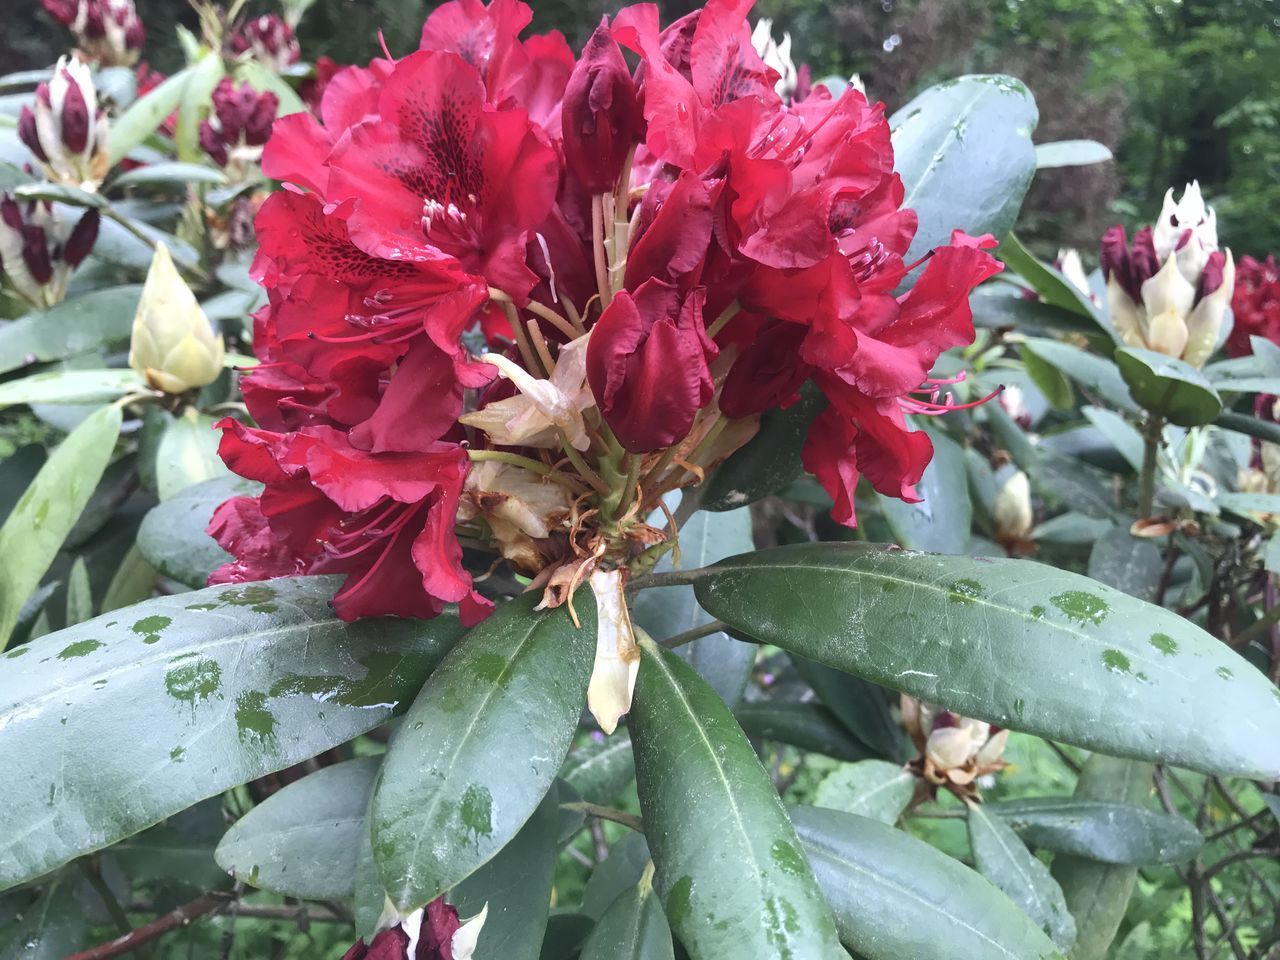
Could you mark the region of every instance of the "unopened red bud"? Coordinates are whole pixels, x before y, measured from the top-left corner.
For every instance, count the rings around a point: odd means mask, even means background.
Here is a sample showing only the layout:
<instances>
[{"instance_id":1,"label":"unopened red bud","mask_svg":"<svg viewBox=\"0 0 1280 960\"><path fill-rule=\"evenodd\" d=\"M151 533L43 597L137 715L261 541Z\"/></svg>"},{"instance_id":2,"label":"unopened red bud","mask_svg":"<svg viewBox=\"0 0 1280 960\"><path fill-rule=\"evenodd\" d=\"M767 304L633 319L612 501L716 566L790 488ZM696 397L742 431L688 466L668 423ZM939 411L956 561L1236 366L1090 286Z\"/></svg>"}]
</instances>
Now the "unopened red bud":
<instances>
[{"instance_id":1,"label":"unopened red bud","mask_svg":"<svg viewBox=\"0 0 1280 960\"><path fill-rule=\"evenodd\" d=\"M78 154L84 150L88 142L90 123L89 108L81 89L69 72L64 70L67 88L62 107L62 134L63 144L69 152Z\"/></svg>"},{"instance_id":2,"label":"unopened red bud","mask_svg":"<svg viewBox=\"0 0 1280 960\"><path fill-rule=\"evenodd\" d=\"M562 110L562 126L565 157L570 169L592 193L612 191L628 154L639 137L642 121L633 80L605 18L589 40L567 83Z\"/></svg>"},{"instance_id":3,"label":"unopened red bud","mask_svg":"<svg viewBox=\"0 0 1280 960\"><path fill-rule=\"evenodd\" d=\"M41 163L48 163L48 157L41 146L36 123L36 117L30 107L24 105L20 114L18 126L18 136L23 143Z\"/></svg>"},{"instance_id":4,"label":"unopened red bud","mask_svg":"<svg viewBox=\"0 0 1280 960\"><path fill-rule=\"evenodd\" d=\"M93 248L98 235L100 223L100 215L97 209L89 209L84 213L71 232L63 252L63 260L71 267L76 267L86 258Z\"/></svg>"}]
</instances>

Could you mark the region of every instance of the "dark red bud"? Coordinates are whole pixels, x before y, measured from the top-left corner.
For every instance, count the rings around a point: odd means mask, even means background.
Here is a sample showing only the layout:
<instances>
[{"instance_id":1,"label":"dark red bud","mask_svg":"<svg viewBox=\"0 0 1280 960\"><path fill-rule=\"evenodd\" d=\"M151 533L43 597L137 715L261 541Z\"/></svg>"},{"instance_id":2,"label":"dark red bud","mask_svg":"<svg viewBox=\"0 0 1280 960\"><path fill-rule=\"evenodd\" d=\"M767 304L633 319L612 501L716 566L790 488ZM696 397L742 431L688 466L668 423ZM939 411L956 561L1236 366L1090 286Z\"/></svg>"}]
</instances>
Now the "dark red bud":
<instances>
[{"instance_id":1,"label":"dark red bud","mask_svg":"<svg viewBox=\"0 0 1280 960\"><path fill-rule=\"evenodd\" d=\"M34 225L23 226L22 233L23 241L22 256L28 270L35 281L40 284L48 284L52 278L53 269L44 229Z\"/></svg>"},{"instance_id":2,"label":"dark red bud","mask_svg":"<svg viewBox=\"0 0 1280 960\"><path fill-rule=\"evenodd\" d=\"M81 217L68 238L63 255L64 262L71 267L76 267L85 259L92 250L98 236L100 221L100 215L97 209L89 209Z\"/></svg>"},{"instance_id":3,"label":"dark red bud","mask_svg":"<svg viewBox=\"0 0 1280 960\"><path fill-rule=\"evenodd\" d=\"M63 70L68 84L67 91L64 99L61 120L62 140L66 149L72 153L82 153L88 144L89 131L91 120L87 103L79 86L72 78L71 72Z\"/></svg>"},{"instance_id":4,"label":"dark red bud","mask_svg":"<svg viewBox=\"0 0 1280 960\"><path fill-rule=\"evenodd\" d=\"M127 49L132 50L139 50L143 47L145 40L145 30L141 21L135 19L129 26L125 33L125 44Z\"/></svg>"},{"instance_id":5,"label":"dark red bud","mask_svg":"<svg viewBox=\"0 0 1280 960\"><path fill-rule=\"evenodd\" d=\"M229 160L229 153L227 145L221 134L208 119L200 125L198 139L200 147L220 166L226 166Z\"/></svg>"},{"instance_id":6,"label":"dark red bud","mask_svg":"<svg viewBox=\"0 0 1280 960\"><path fill-rule=\"evenodd\" d=\"M1220 288L1223 282L1226 259L1225 254L1220 251L1215 251L1209 255L1199 280L1196 297L1197 303Z\"/></svg>"},{"instance_id":7,"label":"dark red bud","mask_svg":"<svg viewBox=\"0 0 1280 960\"><path fill-rule=\"evenodd\" d=\"M1100 251L1100 265L1104 278L1109 280L1114 272L1123 275L1127 271L1129 255L1126 229L1121 225L1115 225L1107 230L1101 238Z\"/></svg>"},{"instance_id":8,"label":"dark red bud","mask_svg":"<svg viewBox=\"0 0 1280 960\"><path fill-rule=\"evenodd\" d=\"M69 27L75 21L78 10L77 0L42 0L43 7L48 14L60 23Z\"/></svg>"},{"instance_id":9,"label":"dark red bud","mask_svg":"<svg viewBox=\"0 0 1280 960\"><path fill-rule=\"evenodd\" d=\"M1132 267L1135 283L1140 293L1141 285L1157 273L1161 265L1154 246L1152 227L1144 227L1135 234L1133 242L1132 255ZM1135 302L1140 297L1135 297Z\"/></svg>"},{"instance_id":10,"label":"dark red bud","mask_svg":"<svg viewBox=\"0 0 1280 960\"><path fill-rule=\"evenodd\" d=\"M93 39L97 39L105 36L106 30L103 12L100 8L91 6L88 11L85 23L84 32L85 36Z\"/></svg>"},{"instance_id":11,"label":"dark red bud","mask_svg":"<svg viewBox=\"0 0 1280 960\"><path fill-rule=\"evenodd\" d=\"M43 163L48 163L48 158L40 143L36 125L36 119L34 113L29 107L24 105L21 111L18 126L18 132L19 138L28 149Z\"/></svg>"},{"instance_id":12,"label":"dark red bud","mask_svg":"<svg viewBox=\"0 0 1280 960\"><path fill-rule=\"evenodd\" d=\"M245 125L244 135L246 144L253 146L260 146L266 143L270 136L272 127L278 111L279 102L277 96L273 93L268 91L260 95Z\"/></svg>"},{"instance_id":13,"label":"dark red bud","mask_svg":"<svg viewBox=\"0 0 1280 960\"><path fill-rule=\"evenodd\" d=\"M0 217L7 226L16 231L21 231L25 224L20 207L16 200L9 194L2 194L0 198Z\"/></svg>"},{"instance_id":14,"label":"dark red bud","mask_svg":"<svg viewBox=\"0 0 1280 960\"><path fill-rule=\"evenodd\" d=\"M566 85L562 111L562 126L565 157L570 168L591 193L612 191L629 152L638 139L642 122L633 81L620 49L611 35L606 17L589 40Z\"/></svg>"}]
</instances>

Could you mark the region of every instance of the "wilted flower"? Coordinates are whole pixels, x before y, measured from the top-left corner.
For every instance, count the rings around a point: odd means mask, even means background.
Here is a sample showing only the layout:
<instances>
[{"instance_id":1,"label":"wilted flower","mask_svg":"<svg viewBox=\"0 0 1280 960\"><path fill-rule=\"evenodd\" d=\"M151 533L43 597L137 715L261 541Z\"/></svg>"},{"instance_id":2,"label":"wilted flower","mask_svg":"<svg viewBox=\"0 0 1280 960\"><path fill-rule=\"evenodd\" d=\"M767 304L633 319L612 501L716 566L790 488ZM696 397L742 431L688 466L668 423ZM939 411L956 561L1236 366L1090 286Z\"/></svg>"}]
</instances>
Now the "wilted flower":
<instances>
[{"instance_id":1,"label":"wilted flower","mask_svg":"<svg viewBox=\"0 0 1280 960\"><path fill-rule=\"evenodd\" d=\"M343 955L342 960L473 960L478 939L487 915L487 904L478 915L464 922L460 921L456 909L441 898L437 899L376 934L368 946L361 939Z\"/></svg>"},{"instance_id":2,"label":"wilted flower","mask_svg":"<svg viewBox=\"0 0 1280 960\"><path fill-rule=\"evenodd\" d=\"M1251 336L1259 336L1280 345L1280 267L1274 255L1268 255L1263 261L1247 255L1241 259L1237 269L1235 289L1231 304L1234 315L1234 326L1226 344L1226 352L1235 357L1252 354Z\"/></svg>"},{"instance_id":3,"label":"wilted flower","mask_svg":"<svg viewBox=\"0 0 1280 960\"><path fill-rule=\"evenodd\" d=\"M237 86L231 78L222 78L212 94L212 114L202 122L199 132L200 147L221 167L255 161L261 156L262 148L269 138L279 105L278 97L273 92L259 92L246 82Z\"/></svg>"},{"instance_id":4,"label":"wilted flower","mask_svg":"<svg viewBox=\"0 0 1280 960\"><path fill-rule=\"evenodd\" d=\"M230 38L231 49L235 54L248 57L279 73L300 59L301 51L292 27L276 14L266 14L249 19Z\"/></svg>"},{"instance_id":5,"label":"wilted flower","mask_svg":"<svg viewBox=\"0 0 1280 960\"><path fill-rule=\"evenodd\" d=\"M145 39L145 30L136 12L133 0L42 0L45 11L74 33L78 49L87 58L103 66L130 66L137 61Z\"/></svg>"},{"instance_id":6,"label":"wilted flower","mask_svg":"<svg viewBox=\"0 0 1280 960\"><path fill-rule=\"evenodd\" d=\"M1233 295L1235 269L1230 251L1218 250L1215 213L1204 205L1197 182L1188 185L1180 201L1174 202L1172 188L1166 194L1160 218L1154 227L1138 231L1130 248L1123 226L1112 227L1102 238L1101 263L1106 279L1112 324L1125 343L1182 359L1196 368L1202 366L1214 350L1226 310Z\"/></svg>"},{"instance_id":7,"label":"wilted flower","mask_svg":"<svg viewBox=\"0 0 1280 960\"><path fill-rule=\"evenodd\" d=\"M1006 765L1002 758L1010 731L982 721L963 717L937 706L903 695L901 702L903 724L921 754L912 765L925 782L935 787L942 786L962 797L976 797L975 780L1003 769Z\"/></svg>"},{"instance_id":8,"label":"wilted flower","mask_svg":"<svg viewBox=\"0 0 1280 960\"><path fill-rule=\"evenodd\" d=\"M98 234L100 215L94 208L83 211L73 226L64 221L50 203L39 201L23 203L6 194L0 194L0 267L16 293L37 309L47 308L61 301L65 295L68 280L72 270L82 262L92 249Z\"/></svg>"},{"instance_id":9,"label":"wilted flower","mask_svg":"<svg viewBox=\"0 0 1280 960\"><path fill-rule=\"evenodd\" d=\"M222 334L216 334L190 288L180 276L165 244L158 243L149 269L133 324L129 358L130 366L144 377L152 387L170 394L178 394L210 384L220 373L223 367L224 347Z\"/></svg>"},{"instance_id":10,"label":"wilted flower","mask_svg":"<svg viewBox=\"0 0 1280 960\"><path fill-rule=\"evenodd\" d=\"M1034 525L1034 516L1029 479L1022 470L1014 470L1000 487L995 497L992 510L995 539L1011 555L1026 555L1035 551L1035 544L1030 535Z\"/></svg>"},{"instance_id":11,"label":"wilted flower","mask_svg":"<svg viewBox=\"0 0 1280 960\"><path fill-rule=\"evenodd\" d=\"M96 91L89 66L77 57L59 57L50 81L37 86L34 108L24 105L19 118L18 136L41 164L49 180L95 191L106 175L109 163L108 146L109 125L104 112L98 106Z\"/></svg>"},{"instance_id":12,"label":"wilted flower","mask_svg":"<svg viewBox=\"0 0 1280 960\"><path fill-rule=\"evenodd\" d=\"M881 493L910 499L933 451L927 433L909 429L906 416L950 410L930 373L941 351L973 341L969 290L1001 268L988 251L995 241L958 234L931 253L909 292L900 295L917 217L905 208L885 112L854 89L786 104L775 89L779 76L755 51L741 2L717 0L662 30L652 4L626 8L599 26L578 61L558 34L520 37L533 13L522 3L452 0L430 13L418 52L333 74L317 111L281 118L262 154L264 173L292 185L266 200L256 222L260 251L254 267L270 299L256 319L254 346L263 364L242 380L246 405L257 426L225 419L220 453L233 471L264 483L264 493L223 503L209 529L236 558L213 575L214 583L305 573L346 575L333 606L344 619L381 614L427 617L456 602L464 624L478 622L493 608L464 564L459 535L529 579L545 607L574 604L574 591L594 594L601 629L589 700L602 726L611 730L629 704L637 647L624 600L626 583L675 547L676 520L648 523L673 491L697 484L756 432L761 412L791 404L811 382L829 402L808 433L803 460L835 499L834 519L853 525L854 492L863 476ZM631 71L623 47L640 59Z\"/></svg>"}]
</instances>

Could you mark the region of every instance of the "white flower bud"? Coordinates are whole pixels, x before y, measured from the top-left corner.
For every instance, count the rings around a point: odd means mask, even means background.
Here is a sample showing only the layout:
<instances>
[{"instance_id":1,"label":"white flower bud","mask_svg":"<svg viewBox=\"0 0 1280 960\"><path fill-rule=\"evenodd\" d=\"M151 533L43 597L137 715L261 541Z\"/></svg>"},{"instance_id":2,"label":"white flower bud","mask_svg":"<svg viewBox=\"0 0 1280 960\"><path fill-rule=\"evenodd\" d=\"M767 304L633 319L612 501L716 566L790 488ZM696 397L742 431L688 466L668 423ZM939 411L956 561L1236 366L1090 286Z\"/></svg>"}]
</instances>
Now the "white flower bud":
<instances>
[{"instance_id":1,"label":"white flower bud","mask_svg":"<svg viewBox=\"0 0 1280 960\"><path fill-rule=\"evenodd\" d=\"M221 373L224 356L224 343L221 334L216 334L190 288L180 276L165 245L161 242L157 247L146 280L134 320L129 357L130 366L144 376L150 385L166 393L178 394L210 384Z\"/></svg>"},{"instance_id":2,"label":"white flower bud","mask_svg":"<svg viewBox=\"0 0 1280 960\"><path fill-rule=\"evenodd\" d=\"M38 86L33 107L23 106L18 125L18 136L41 164L50 181L67 184L91 191L95 190L105 177L109 166L108 144L109 128L105 114L99 107L90 67L76 56L59 58L49 82Z\"/></svg>"}]
</instances>

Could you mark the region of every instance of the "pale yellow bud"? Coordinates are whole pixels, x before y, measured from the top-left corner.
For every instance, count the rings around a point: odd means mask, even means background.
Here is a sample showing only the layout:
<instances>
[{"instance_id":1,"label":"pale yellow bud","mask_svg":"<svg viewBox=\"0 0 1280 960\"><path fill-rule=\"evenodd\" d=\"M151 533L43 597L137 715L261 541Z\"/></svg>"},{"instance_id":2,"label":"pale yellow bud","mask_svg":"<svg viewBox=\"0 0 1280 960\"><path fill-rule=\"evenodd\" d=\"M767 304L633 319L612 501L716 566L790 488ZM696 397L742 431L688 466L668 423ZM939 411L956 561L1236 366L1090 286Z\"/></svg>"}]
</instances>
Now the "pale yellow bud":
<instances>
[{"instance_id":1,"label":"pale yellow bud","mask_svg":"<svg viewBox=\"0 0 1280 960\"><path fill-rule=\"evenodd\" d=\"M130 366L141 374L151 386L166 393L178 394L207 385L217 378L223 368L224 340L214 330L192 291L179 274L165 245L159 242L150 266L133 325L129 359Z\"/></svg>"},{"instance_id":2,"label":"pale yellow bud","mask_svg":"<svg viewBox=\"0 0 1280 960\"><path fill-rule=\"evenodd\" d=\"M993 506L993 515L997 538L1002 542L1009 540L1024 540L1030 535L1034 522L1034 517L1029 480L1025 472L1017 471L1005 482L996 495Z\"/></svg>"}]
</instances>

